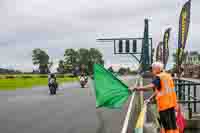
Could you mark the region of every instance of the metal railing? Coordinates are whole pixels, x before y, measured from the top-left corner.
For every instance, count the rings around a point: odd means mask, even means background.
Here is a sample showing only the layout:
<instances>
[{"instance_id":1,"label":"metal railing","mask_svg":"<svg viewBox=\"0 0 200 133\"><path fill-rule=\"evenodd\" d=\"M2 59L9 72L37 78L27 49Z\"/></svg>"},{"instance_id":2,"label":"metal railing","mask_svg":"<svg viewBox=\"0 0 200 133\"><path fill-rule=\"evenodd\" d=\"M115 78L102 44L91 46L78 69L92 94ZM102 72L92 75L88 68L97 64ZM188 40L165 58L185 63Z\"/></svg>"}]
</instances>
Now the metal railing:
<instances>
[{"instance_id":1,"label":"metal railing","mask_svg":"<svg viewBox=\"0 0 200 133\"><path fill-rule=\"evenodd\" d=\"M174 79L176 91L179 103L186 104L187 104L188 107L187 108L189 112L189 119L193 118L192 117L192 112L197 113L197 104L200 104L200 98L197 97L197 87L200 87L200 83L197 83L195 82L182 79Z\"/></svg>"}]
</instances>

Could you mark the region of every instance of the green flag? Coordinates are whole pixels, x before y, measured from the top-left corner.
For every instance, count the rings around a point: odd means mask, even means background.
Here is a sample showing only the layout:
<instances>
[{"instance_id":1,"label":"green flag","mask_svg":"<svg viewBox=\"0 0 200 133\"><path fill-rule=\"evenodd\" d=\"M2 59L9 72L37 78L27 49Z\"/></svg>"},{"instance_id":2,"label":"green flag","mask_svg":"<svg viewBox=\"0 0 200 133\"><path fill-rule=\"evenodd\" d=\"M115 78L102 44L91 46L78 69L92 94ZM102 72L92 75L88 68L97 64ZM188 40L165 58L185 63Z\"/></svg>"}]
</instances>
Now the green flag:
<instances>
[{"instance_id":1,"label":"green flag","mask_svg":"<svg viewBox=\"0 0 200 133\"><path fill-rule=\"evenodd\" d=\"M120 108L126 102L128 98L131 93L128 88L128 86L123 83L110 72L103 67L103 66L96 64L94 66L94 85L96 96L96 107L101 107L116 108Z\"/></svg>"}]
</instances>

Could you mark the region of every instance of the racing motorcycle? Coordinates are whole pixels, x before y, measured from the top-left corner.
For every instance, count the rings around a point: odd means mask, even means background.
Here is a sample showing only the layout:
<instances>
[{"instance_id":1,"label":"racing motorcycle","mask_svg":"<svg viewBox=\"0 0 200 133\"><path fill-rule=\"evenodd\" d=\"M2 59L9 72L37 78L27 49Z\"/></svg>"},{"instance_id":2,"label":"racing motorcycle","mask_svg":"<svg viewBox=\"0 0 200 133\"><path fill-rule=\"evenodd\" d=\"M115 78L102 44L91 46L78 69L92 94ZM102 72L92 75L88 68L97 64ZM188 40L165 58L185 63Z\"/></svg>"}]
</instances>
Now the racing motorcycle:
<instances>
[{"instance_id":1,"label":"racing motorcycle","mask_svg":"<svg viewBox=\"0 0 200 133\"><path fill-rule=\"evenodd\" d=\"M49 87L50 95L56 95L57 88L58 86L56 81L54 80L56 79L50 79L49 83Z\"/></svg>"},{"instance_id":2,"label":"racing motorcycle","mask_svg":"<svg viewBox=\"0 0 200 133\"><path fill-rule=\"evenodd\" d=\"M81 76L80 78L80 82L81 88L84 88L88 81L88 78L85 76Z\"/></svg>"}]
</instances>

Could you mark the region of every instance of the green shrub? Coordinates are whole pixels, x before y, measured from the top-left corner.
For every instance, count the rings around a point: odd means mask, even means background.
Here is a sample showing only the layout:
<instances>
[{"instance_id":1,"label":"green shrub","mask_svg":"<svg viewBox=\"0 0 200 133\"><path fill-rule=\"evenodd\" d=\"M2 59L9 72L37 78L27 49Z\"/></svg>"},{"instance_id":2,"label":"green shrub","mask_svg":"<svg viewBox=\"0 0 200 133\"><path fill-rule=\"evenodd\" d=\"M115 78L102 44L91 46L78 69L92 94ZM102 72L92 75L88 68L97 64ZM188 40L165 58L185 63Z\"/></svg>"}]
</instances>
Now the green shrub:
<instances>
[{"instance_id":1,"label":"green shrub","mask_svg":"<svg viewBox=\"0 0 200 133\"><path fill-rule=\"evenodd\" d=\"M55 76L58 78L64 78L65 77L64 74L59 74Z\"/></svg>"},{"instance_id":2,"label":"green shrub","mask_svg":"<svg viewBox=\"0 0 200 133\"><path fill-rule=\"evenodd\" d=\"M17 77L13 75L9 75L4 77L7 79L13 79Z\"/></svg>"},{"instance_id":3,"label":"green shrub","mask_svg":"<svg viewBox=\"0 0 200 133\"><path fill-rule=\"evenodd\" d=\"M48 75L41 75L38 77L43 78L48 78Z\"/></svg>"},{"instance_id":4,"label":"green shrub","mask_svg":"<svg viewBox=\"0 0 200 133\"><path fill-rule=\"evenodd\" d=\"M21 76L21 78L25 78L25 79L29 78L33 78L33 76L26 75L22 75L24 76Z\"/></svg>"}]
</instances>

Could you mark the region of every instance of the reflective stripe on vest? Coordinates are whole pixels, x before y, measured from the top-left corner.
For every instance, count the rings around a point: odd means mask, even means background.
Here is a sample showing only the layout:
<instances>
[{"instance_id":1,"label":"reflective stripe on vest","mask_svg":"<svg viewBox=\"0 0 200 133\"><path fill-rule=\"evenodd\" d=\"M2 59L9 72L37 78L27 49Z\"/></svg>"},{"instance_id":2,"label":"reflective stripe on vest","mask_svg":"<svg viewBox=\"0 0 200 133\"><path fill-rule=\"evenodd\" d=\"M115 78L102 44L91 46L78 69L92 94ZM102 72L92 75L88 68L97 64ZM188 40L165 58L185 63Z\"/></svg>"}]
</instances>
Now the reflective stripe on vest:
<instances>
[{"instance_id":1,"label":"reflective stripe on vest","mask_svg":"<svg viewBox=\"0 0 200 133\"><path fill-rule=\"evenodd\" d=\"M157 96L161 96L166 95L170 93L175 92L175 88L170 88L167 82L167 80L163 80L164 84L164 86L165 90L163 91L159 91L157 95Z\"/></svg>"}]
</instances>

